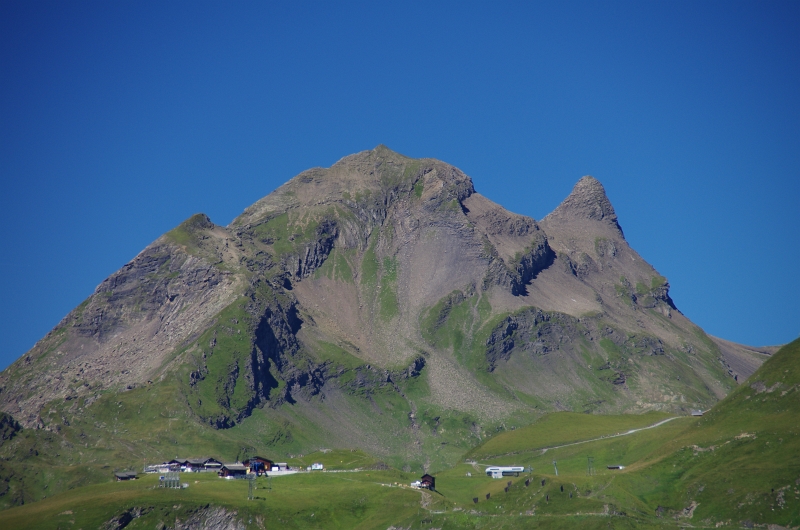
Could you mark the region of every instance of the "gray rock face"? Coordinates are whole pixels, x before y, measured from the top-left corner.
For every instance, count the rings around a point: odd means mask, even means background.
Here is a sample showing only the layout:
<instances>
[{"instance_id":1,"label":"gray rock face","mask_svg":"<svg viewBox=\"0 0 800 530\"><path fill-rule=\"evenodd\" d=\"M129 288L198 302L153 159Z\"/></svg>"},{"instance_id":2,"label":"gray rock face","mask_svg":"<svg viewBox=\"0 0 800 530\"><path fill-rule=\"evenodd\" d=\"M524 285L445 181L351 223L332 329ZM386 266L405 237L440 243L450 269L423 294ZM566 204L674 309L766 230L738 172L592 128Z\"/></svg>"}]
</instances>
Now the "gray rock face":
<instances>
[{"instance_id":1,"label":"gray rock face","mask_svg":"<svg viewBox=\"0 0 800 530\"><path fill-rule=\"evenodd\" d=\"M248 527L238 516L237 512L221 507L210 506L206 508L198 510L185 519L177 519L174 524L174 530L244 530Z\"/></svg>"},{"instance_id":2,"label":"gray rock face","mask_svg":"<svg viewBox=\"0 0 800 530\"><path fill-rule=\"evenodd\" d=\"M13 438L21 429L20 425L13 417L8 414L0 412L0 446L4 442Z\"/></svg>"},{"instance_id":3,"label":"gray rock face","mask_svg":"<svg viewBox=\"0 0 800 530\"><path fill-rule=\"evenodd\" d=\"M604 221L620 229L615 211L609 200L601 183L592 176L583 176L576 184L570 194L548 217L559 218L583 218L596 221Z\"/></svg>"},{"instance_id":4,"label":"gray rock face","mask_svg":"<svg viewBox=\"0 0 800 530\"><path fill-rule=\"evenodd\" d=\"M0 405L27 427L40 427L39 408L52 399L74 399L80 396L92 396L107 388L129 389L153 379L163 370L166 357L188 338L207 327L213 316L231 302L238 280L229 272L216 267L207 258L189 253L171 241L161 238L100 284L86 301L72 311L29 352L0 375ZM201 216L199 231L209 230Z\"/></svg>"},{"instance_id":5,"label":"gray rock face","mask_svg":"<svg viewBox=\"0 0 800 530\"><path fill-rule=\"evenodd\" d=\"M577 319L560 313L549 313L531 308L509 316L498 325L486 341L486 354L489 370L493 371L501 360L508 360L514 350L519 354L535 356L543 356L560 349L572 349L571 343L575 337L579 336L579 323Z\"/></svg>"},{"instance_id":6,"label":"gray rock face","mask_svg":"<svg viewBox=\"0 0 800 530\"><path fill-rule=\"evenodd\" d=\"M198 509L181 510L181 513L174 517L159 521L155 528L161 530L244 530L248 527L238 516L236 511L224 507L207 505ZM132 507L105 522L100 528L104 530L121 530L129 526L134 520L147 515L153 511L153 507Z\"/></svg>"},{"instance_id":7,"label":"gray rock face","mask_svg":"<svg viewBox=\"0 0 800 530\"><path fill-rule=\"evenodd\" d=\"M225 273L209 264L177 251L168 244L157 244L149 247L99 285L79 319L73 324L76 334L87 337L94 337L103 342L120 327L129 325L132 320L152 320L168 303L178 303L181 297L194 297L206 291L212 290L223 280ZM136 301L135 314L130 306L132 299Z\"/></svg>"}]
</instances>

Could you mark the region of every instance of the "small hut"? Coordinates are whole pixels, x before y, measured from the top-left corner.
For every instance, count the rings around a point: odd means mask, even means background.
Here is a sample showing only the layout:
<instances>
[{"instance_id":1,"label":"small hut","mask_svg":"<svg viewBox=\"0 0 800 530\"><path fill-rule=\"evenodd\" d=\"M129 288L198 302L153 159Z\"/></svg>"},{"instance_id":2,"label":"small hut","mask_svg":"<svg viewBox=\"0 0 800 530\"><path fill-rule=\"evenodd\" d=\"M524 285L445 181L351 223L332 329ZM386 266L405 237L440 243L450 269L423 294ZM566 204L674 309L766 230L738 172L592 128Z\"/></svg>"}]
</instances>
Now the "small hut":
<instances>
[{"instance_id":1,"label":"small hut","mask_svg":"<svg viewBox=\"0 0 800 530\"><path fill-rule=\"evenodd\" d=\"M421 477L420 482L420 487L425 488L431 490L435 490L435 477L428 474L426 474Z\"/></svg>"}]
</instances>

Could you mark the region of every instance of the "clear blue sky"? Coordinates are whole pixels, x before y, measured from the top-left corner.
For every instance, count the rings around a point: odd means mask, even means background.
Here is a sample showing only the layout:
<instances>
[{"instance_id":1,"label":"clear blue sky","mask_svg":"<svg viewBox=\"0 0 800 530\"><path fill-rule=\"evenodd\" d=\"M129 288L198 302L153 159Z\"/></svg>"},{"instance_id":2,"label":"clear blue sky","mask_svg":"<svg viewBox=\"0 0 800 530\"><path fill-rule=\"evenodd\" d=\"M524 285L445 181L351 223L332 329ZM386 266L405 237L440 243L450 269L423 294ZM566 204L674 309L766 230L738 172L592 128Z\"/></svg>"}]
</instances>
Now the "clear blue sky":
<instances>
[{"instance_id":1,"label":"clear blue sky","mask_svg":"<svg viewBox=\"0 0 800 530\"><path fill-rule=\"evenodd\" d=\"M472 177L478 191L511 210L540 219L558 205L581 175L592 174L604 184L631 245L672 282L672 296L682 311L711 334L749 344L785 343L800 334L800 232L800 2L505 2L412 2L37 2L1 0L0 5L0 195L2 303L0 369L19 357L99 284L152 241L194 213L203 212L223 226L252 203L307 167L329 166L343 156L382 144L411 157L435 157L456 165Z\"/></svg>"}]
</instances>

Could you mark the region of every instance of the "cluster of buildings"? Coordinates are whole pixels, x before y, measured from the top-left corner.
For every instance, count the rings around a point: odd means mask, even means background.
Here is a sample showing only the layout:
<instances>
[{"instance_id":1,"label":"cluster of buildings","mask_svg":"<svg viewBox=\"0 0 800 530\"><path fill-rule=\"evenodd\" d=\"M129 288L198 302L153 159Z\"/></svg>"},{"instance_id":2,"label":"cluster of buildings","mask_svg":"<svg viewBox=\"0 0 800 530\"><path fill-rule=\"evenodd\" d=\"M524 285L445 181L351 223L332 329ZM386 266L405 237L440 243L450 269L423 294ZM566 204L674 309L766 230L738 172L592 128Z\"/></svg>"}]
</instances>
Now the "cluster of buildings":
<instances>
[{"instance_id":1,"label":"cluster of buildings","mask_svg":"<svg viewBox=\"0 0 800 530\"><path fill-rule=\"evenodd\" d=\"M144 473L172 474L177 482L177 472L216 472L219 477L228 479L245 478L252 475L259 476L293 474L303 470L296 468L292 468L286 463L275 462L269 459L258 456L253 456L241 462L225 463L213 458L178 458L159 464L145 466ZM411 487L435 491L435 477L425 474L418 480L410 484ZM118 481L137 479L137 472L115 472L115 476ZM304 470L309 471L324 470L324 465L320 463L314 463ZM516 471L518 468L507 468Z\"/></svg>"},{"instance_id":2,"label":"cluster of buildings","mask_svg":"<svg viewBox=\"0 0 800 530\"><path fill-rule=\"evenodd\" d=\"M224 464L213 458L189 458L191 459L178 458L174 459L160 464L145 466L145 473L189 472L212 471L219 472Z\"/></svg>"},{"instance_id":3,"label":"cluster of buildings","mask_svg":"<svg viewBox=\"0 0 800 530\"><path fill-rule=\"evenodd\" d=\"M253 456L241 462L229 463L224 463L214 458L176 458L160 464L145 466L144 473L196 472L216 472L221 478L245 478L251 474L258 476L270 474L287 474L301 471L292 468L286 463L275 462L267 458L257 456ZM114 473L118 480L128 480L136 477L136 473ZM315 463L307 468L308 471L325 469L323 464Z\"/></svg>"}]
</instances>

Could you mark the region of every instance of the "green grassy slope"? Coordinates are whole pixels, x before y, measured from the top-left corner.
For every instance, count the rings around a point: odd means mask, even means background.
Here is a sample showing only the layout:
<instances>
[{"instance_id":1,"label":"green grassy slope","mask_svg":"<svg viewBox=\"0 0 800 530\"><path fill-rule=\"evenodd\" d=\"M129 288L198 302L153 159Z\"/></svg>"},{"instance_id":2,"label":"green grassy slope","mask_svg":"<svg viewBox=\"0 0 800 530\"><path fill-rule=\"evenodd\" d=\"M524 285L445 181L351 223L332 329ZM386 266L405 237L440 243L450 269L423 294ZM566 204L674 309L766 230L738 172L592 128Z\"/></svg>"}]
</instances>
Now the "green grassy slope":
<instances>
[{"instance_id":1,"label":"green grassy slope","mask_svg":"<svg viewBox=\"0 0 800 530\"><path fill-rule=\"evenodd\" d=\"M653 463L637 474L631 474L629 487L651 506L657 504L672 510L698 503L693 517L700 520L768 523L786 525L800 525L800 339L782 348L747 381L700 419L695 421L679 436L665 444L649 458ZM661 477L647 486L642 476Z\"/></svg>"},{"instance_id":2,"label":"green grassy slope","mask_svg":"<svg viewBox=\"0 0 800 530\"><path fill-rule=\"evenodd\" d=\"M590 511L617 511L641 524L679 524L691 522L694 526L714 527L718 524L764 524L797 525L800 521L800 342L795 341L773 356L750 379L701 418L684 417L628 436L613 437L541 452L541 448L551 447L575 438L571 431L582 428L578 437L590 437L613 425L614 417L588 417L585 426L576 421L581 415L559 414L551 415L526 428L501 434L472 451L470 455L484 458L483 464L532 466L537 493L526 487L522 493L513 493L523 480L515 478L509 492L502 491L507 481L491 481L467 465L459 465L439 478L440 489L454 499L464 503L474 496L480 497L481 511L507 513L514 509L564 515ZM593 457L595 473L588 475L588 457ZM625 465L625 470L608 470L606 465ZM491 500L485 501L485 493L491 493ZM507 456L491 457L502 453L513 453ZM555 476L554 459L560 475Z\"/></svg>"},{"instance_id":3,"label":"green grassy slope","mask_svg":"<svg viewBox=\"0 0 800 530\"><path fill-rule=\"evenodd\" d=\"M477 447L468 453L467 457L481 461L501 456L523 454L547 448L621 433L630 430L649 426L674 416L667 413L653 412L642 415L619 415L599 416L566 412L548 415L531 425L498 435Z\"/></svg>"},{"instance_id":4,"label":"green grassy slope","mask_svg":"<svg viewBox=\"0 0 800 530\"><path fill-rule=\"evenodd\" d=\"M789 527L800 525L800 402L800 340L776 352L748 381L701 418L685 417L670 419L664 414L610 416L558 413L543 417L529 426L501 433L466 453L465 460L479 459L477 463L463 463L436 473L437 492L417 492L401 486L420 476L395 470L305 474L275 478L270 483L261 478L255 500L246 501L247 485L201 474L181 475L188 488L177 492L154 489L154 476L131 483L109 483L85 486L0 512L0 528L24 528L95 527L125 512L142 514L132 520L129 529L183 521L209 506L223 507L250 528L270 527L264 521L290 528L385 528L393 524L408 528L674 528L685 527L706 528L778 525ZM364 453L341 450L295 457L297 465L321 460L329 467L359 467L375 461ZM485 465L523 465L533 470L496 481L484 475ZM608 470L607 465L624 465L623 470ZM593 472L589 473L588 456L593 458Z\"/></svg>"},{"instance_id":5,"label":"green grassy slope","mask_svg":"<svg viewBox=\"0 0 800 530\"><path fill-rule=\"evenodd\" d=\"M135 481L100 484L72 490L40 502L14 508L0 512L0 527L41 529L70 528L99 528L108 521L127 512L139 514L126 528L158 528L175 525L176 520L185 521L195 513L210 506L224 506L229 514L236 513L236 517L252 528L279 526L283 528L386 528L393 522L414 516L419 508L420 492L393 486L397 482L406 483L411 477L394 471L363 473L313 473L258 480L253 500L248 500L248 482L243 480L226 481L210 473L182 474L181 479L189 488L178 490L157 488L158 476L150 475Z\"/></svg>"}]
</instances>

